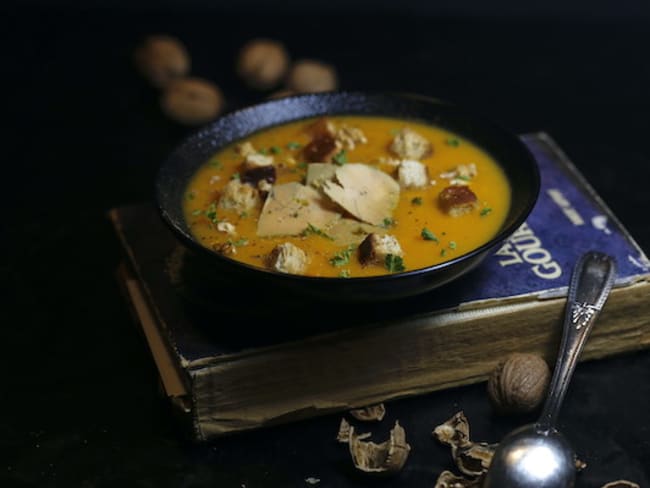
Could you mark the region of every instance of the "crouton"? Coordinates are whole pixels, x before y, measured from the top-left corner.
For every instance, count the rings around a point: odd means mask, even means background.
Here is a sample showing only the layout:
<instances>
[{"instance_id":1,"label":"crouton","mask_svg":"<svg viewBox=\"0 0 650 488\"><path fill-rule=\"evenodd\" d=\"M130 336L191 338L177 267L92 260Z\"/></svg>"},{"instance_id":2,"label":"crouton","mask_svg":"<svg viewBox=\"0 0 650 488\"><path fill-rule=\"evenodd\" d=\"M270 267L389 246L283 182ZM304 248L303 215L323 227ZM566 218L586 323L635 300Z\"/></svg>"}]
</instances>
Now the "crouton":
<instances>
[{"instance_id":1,"label":"crouton","mask_svg":"<svg viewBox=\"0 0 650 488\"><path fill-rule=\"evenodd\" d=\"M400 257L404 255L399 243L394 236L387 234L382 234L369 233L361 243L358 248L358 258L361 264L365 266L369 264L377 264L384 265L386 258L389 254Z\"/></svg>"},{"instance_id":2,"label":"crouton","mask_svg":"<svg viewBox=\"0 0 650 488\"><path fill-rule=\"evenodd\" d=\"M307 256L303 250L289 242L286 242L275 247L267 257L267 266L272 269L283 273L296 274L303 274L307 265Z\"/></svg>"},{"instance_id":3,"label":"crouton","mask_svg":"<svg viewBox=\"0 0 650 488\"><path fill-rule=\"evenodd\" d=\"M397 133L389 147L390 151L400 158L414 160L420 160L432 154L433 148L430 142L425 138L416 132L407 128L405 128Z\"/></svg>"},{"instance_id":4,"label":"crouton","mask_svg":"<svg viewBox=\"0 0 650 488\"><path fill-rule=\"evenodd\" d=\"M457 217L468 213L479 206L477 197L471 189L467 186L452 185L447 187L441 191L438 197L438 203L443 211L453 217Z\"/></svg>"},{"instance_id":5,"label":"crouton","mask_svg":"<svg viewBox=\"0 0 650 488\"><path fill-rule=\"evenodd\" d=\"M235 147L235 151L240 155L244 157L248 156L250 154L257 154L257 150L254 147L251 142L247 141L244 142L240 144L239 144Z\"/></svg>"},{"instance_id":6,"label":"crouton","mask_svg":"<svg viewBox=\"0 0 650 488\"><path fill-rule=\"evenodd\" d=\"M451 180L448 182L452 185L468 185L475 176L477 176L478 172L476 165L473 162L468 164L461 164L457 166L453 169L449 171L440 174L440 178Z\"/></svg>"},{"instance_id":7,"label":"crouton","mask_svg":"<svg viewBox=\"0 0 650 488\"><path fill-rule=\"evenodd\" d=\"M256 169L262 167L272 166L274 162L273 156L269 156L258 153L250 153L245 156L245 159L243 165L244 170Z\"/></svg>"},{"instance_id":8,"label":"crouton","mask_svg":"<svg viewBox=\"0 0 650 488\"><path fill-rule=\"evenodd\" d=\"M428 185L429 181L427 169L425 165L418 161L412 160L403 160L398 167L398 180L402 188L422 188Z\"/></svg>"},{"instance_id":9,"label":"crouton","mask_svg":"<svg viewBox=\"0 0 650 488\"><path fill-rule=\"evenodd\" d=\"M303 149L303 156L307 162L328 162L336 153L340 151L340 145L336 140L334 136L328 133L322 133L313 138Z\"/></svg>"},{"instance_id":10,"label":"crouton","mask_svg":"<svg viewBox=\"0 0 650 488\"><path fill-rule=\"evenodd\" d=\"M361 129L343 124L336 130L335 137L336 141L340 142L341 147L349 151L354 150L357 144L367 144L367 138Z\"/></svg>"},{"instance_id":11,"label":"crouton","mask_svg":"<svg viewBox=\"0 0 650 488\"><path fill-rule=\"evenodd\" d=\"M217 223L217 231L222 232L233 236L237 234L235 226L231 223L224 221L222 221Z\"/></svg>"},{"instance_id":12,"label":"crouton","mask_svg":"<svg viewBox=\"0 0 650 488\"><path fill-rule=\"evenodd\" d=\"M218 207L222 209L231 209L240 212L247 212L257 207L261 204L261 200L258 191L250 185L243 183L237 179L233 179L225 186L218 202Z\"/></svg>"}]
</instances>

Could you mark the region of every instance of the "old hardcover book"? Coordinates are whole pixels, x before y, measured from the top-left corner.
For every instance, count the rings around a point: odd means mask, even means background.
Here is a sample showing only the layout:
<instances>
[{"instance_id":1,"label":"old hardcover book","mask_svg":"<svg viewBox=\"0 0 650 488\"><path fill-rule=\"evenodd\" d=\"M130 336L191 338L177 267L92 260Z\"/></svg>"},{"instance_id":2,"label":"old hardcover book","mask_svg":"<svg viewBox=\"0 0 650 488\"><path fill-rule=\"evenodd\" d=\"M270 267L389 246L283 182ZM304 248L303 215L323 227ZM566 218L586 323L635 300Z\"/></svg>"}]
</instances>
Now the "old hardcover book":
<instances>
[{"instance_id":1,"label":"old hardcover book","mask_svg":"<svg viewBox=\"0 0 650 488\"><path fill-rule=\"evenodd\" d=\"M642 250L549 136L541 133L522 136L537 159L543 183L538 203L526 222L486 261L464 277L439 289L415 297L371 305L333 305L278 295L271 290L238 288L235 284L203 279L206 273L183 251L150 204L115 209L109 213L126 255L120 276L158 368L165 391L192 424L195 438L201 439L332 412L485 380L496 364L509 352L538 352L553 364L559 341L567 287L572 266L581 254L592 249L610 254L617 260L618 274L616 285L586 346L582 359L594 359L650 346L650 265Z\"/></svg>"}]
</instances>

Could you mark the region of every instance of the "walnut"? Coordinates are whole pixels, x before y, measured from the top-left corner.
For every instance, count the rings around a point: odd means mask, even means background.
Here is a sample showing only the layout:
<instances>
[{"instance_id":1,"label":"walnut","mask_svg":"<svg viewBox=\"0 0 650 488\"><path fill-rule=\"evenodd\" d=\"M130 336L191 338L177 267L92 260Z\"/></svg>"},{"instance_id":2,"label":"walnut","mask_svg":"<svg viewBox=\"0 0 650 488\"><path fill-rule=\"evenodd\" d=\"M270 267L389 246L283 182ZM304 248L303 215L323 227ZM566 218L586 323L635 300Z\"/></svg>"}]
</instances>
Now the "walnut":
<instances>
[{"instance_id":1,"label":"walnut","mask_svg":"<svg viewBox=\"0 0 650 488\"><path fill-rule=\"evenodd\" d=\"M298 93L308 93L330 91L335 90L338 84L336 71L332 66L315 60L300 60L293 65L288 75L287 82L287 88L292 91Z\"/></svg>"},{"instance_id":2,"label":"walnut","mask_svg":"<svg viewBox=\"0 0 650 488\"><path fill-rule=\"evenodd\" d=\"M187 78L173 81L166 90L161 101L161 106L164 112L172 119L185 125L196 125L206 123L214 119L221 112L224 102L221 90L214 84L198 78Z\"/></svg>"},{"instance_id":3,"label":"walnut","mask_svg":"<svg viewBox=\"0 0 650 488\"><path fill-rule=\"evenodd\" d=\"M158 88L165 88L173 81L187 75L190 69L190 58L184 45L178 40L172 37L163 35L148 36L136 49L134 55L136 67L146 79Z\"/></svg>"},{"instance_id":4,"label":"walnut","mask_svg":"<svg viewBox=\"0 0 650 488\"><path fill-rule=\"evenodd\" d=\"M497 366L489 378L487 386L489 398L495 410L501 413L523 413L530 412L538 408L544 399L550 380L550 370L544 359L537 354L513 353Z\"/></svg>"},{"instance_id":5,"label":"walnut","mask_svg":"<svg viewBox=\"0 0 650 488\"><path fill-rule=\"evenodd\" d=\"M243 46L239 54L236 68L239 75L249 87L260 90L266 90L274 87L282 80L286 73L289 66L289 56L284 46L278 41L267 39L253 39Z\"/></svg>"}]
</instances>

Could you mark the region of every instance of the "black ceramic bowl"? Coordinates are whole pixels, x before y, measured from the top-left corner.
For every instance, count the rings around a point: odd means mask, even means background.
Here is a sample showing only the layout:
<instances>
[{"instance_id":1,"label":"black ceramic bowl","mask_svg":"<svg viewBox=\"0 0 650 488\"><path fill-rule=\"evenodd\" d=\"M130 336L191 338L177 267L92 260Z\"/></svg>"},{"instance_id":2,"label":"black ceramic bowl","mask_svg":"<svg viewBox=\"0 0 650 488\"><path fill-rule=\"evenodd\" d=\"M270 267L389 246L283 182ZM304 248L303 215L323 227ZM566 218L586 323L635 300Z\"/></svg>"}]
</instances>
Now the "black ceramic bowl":
<instances>
[{"instance_id":1,"label":"black ceramic bowl","mask_svg":"<svg viewBox=\"0 0 650 488\"><path fill-rule=\"evenodd\" d=\"M341 301L377 301L411 296L433 289L459 277L475 267L497 246L522 224L532 209L539 192L539 175L535 160L519 138L489 121L471 114L452 104L416 95L340 92L303 95L270 101L229 113L192 135L173 152L160 168L156 183L157 200L161 216L178 238L200 262L206 276L217 277L218 281L298 296ZM307 277L280 273L240 263L204 247L194 239L183 216L182 203L187 184L194 173L211 155L224 146L268 127L310 117L336 114L350 114L387 116L420 121L450 130L475 143L489 153L503 167L512 188L511 208L500 231L484 245L446 262L429 267L376 277L344 278Z\"/></svg>"}]
</instances>

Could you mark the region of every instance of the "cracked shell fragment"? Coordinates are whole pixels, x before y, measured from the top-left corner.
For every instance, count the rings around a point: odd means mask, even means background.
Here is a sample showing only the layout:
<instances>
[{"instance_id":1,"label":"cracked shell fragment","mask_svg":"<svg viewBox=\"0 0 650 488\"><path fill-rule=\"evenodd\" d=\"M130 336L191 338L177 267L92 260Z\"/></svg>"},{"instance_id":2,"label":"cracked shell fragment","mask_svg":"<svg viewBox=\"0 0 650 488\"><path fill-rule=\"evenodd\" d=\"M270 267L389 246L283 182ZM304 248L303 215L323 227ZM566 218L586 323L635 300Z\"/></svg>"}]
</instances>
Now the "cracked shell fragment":
<instances>
[{"instance_id":1,"label":"cracked shell fragment","mask_svg":"<svg viewBox=\"0 0 650 488\"><path fill-rule=\"evenodd\" d=\"M400 188L398 182L382 171L367 165L359 163L350 163L337 168L335 173L336 181L324 181L322 186L325 194L359 220L375 225L381 225L386 218L390 218L399 200Z\"/></svg>"},{"instance_id":2,"label":"cracked shell fragment","mask_svg":"<svg viewBox=\"0 0 650 488\"><path fill-rule=\"evenodd\" d=\"M350 415L356 419L362 421L380 421L384 418L386 411L384 404L380 403L375 405L367 406L362 408L350 410Z\"/></svg>"},{"instance_id":3,"label":"cracked shell fragment","mask_svg":"<svg viewBox=\"0 0 650 488\"><path fill-rule=\"evenodd\" d=\"M497 444L490 444L482 442L471 442L470 437L469 424L467 419L461 410L445 422L434 429L433 433L441 443L451 446L451 452L453 460L461 472L467 475L474 476L479 476L485 474L490 464L496 448Z\"/></svg>"},{"instance_id":4,"label":"cracked shell fragment","mask_svg":"<svg viewBox=\"0 0 650 488\"><path fill-rule=\"evenodd\" d=\"M443 471L440 475L437 480L434 488L480 488L483 481L482 477L474 479L468 479L454 475L451 471Z\"/></svg>"},{"instance_id":5,"label":"cracked shell fragment","mask_svg":"<svg viewBox=\"0 0 650 488\"><path fill-rule=\"evenodd\" d=\"M399 472L404 465L408 457L411 447L406 441L405 431L396 420L395 426L390 432L390 439L384 442L377 444L371 441L362 441L360 436L356 435L353 427L350 427L349 436L349 447L353 462L356 468L364 472L379 474L393 474Z\"/></svg>"}]
</instances>

